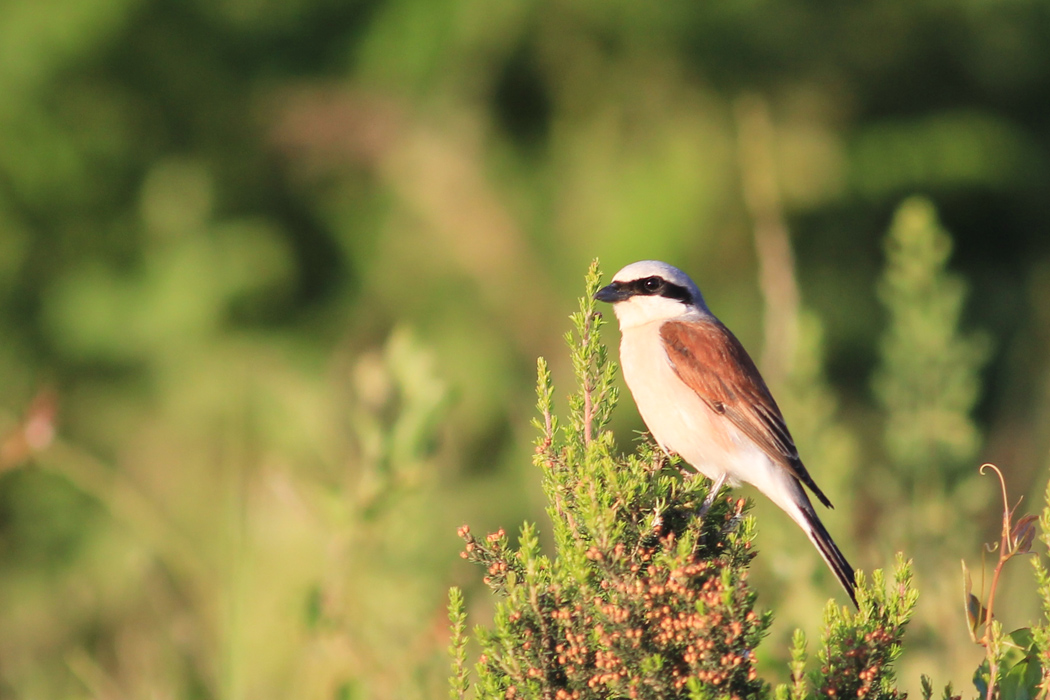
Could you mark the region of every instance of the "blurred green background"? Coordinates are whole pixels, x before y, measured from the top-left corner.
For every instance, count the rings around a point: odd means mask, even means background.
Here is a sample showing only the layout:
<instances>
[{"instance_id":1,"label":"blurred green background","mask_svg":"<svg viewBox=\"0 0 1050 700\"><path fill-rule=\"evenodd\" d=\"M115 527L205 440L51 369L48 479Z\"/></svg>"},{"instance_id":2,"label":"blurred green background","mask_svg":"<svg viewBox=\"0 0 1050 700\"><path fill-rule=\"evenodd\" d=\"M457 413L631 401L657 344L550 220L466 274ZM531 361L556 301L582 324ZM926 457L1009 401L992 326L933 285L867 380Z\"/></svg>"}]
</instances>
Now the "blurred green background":
<instances>
[{"instance_id":1,"label":"blurred green background","mask_svg":"<svg viewBox=\"0 0 1050 700\"><path fill-rule=\"evenodd\" d=\"M491 608L478 573L458 559L457 525L513 530L526 518L548 530L531 453L535 356L549 357L562 401L572 386L563 336L589 260L600 257L607 275L638 258L663 258L687 270L762 365L811 471L838 507L825 521L855 566L887 567L898 549L917 559L921 599L901 677L914 690L921 670L964 687L981 655L966 637L958 559L978 565L980 542L998 536L998 485L975 474L982 460L1000 464L1013 494L1037 509L1047 476L1050 421L1050 5L1039 0L896 0L881 3L496 0L10 0L0 3L0 510L0 698L445 698L445 588L465 586L473 621L484 622ZM760 501L755 587L779 617L762 661L767 679L785 679L786 640L795 625L815 631L824 599L841 593L804 537L774 508ZM996 612L1008 630L1025 624L1038 608L1028 572L1013 564ZM642 426L625 392L615 426L626 450Z\"/></svg>"}]
</instances>

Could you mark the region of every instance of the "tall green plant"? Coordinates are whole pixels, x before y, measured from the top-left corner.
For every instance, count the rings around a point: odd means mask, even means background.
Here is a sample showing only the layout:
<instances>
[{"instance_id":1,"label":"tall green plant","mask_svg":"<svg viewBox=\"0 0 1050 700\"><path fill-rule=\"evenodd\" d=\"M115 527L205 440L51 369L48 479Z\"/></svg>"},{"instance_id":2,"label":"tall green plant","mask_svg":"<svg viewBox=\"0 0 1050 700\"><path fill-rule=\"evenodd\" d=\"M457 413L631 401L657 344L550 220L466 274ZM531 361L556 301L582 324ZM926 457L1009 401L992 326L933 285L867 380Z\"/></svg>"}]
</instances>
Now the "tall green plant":
<instances>
[{"instance_id":1,"label":"tall green plant","mask_svg":"<svg viewBox=\"0 0 1050 700\"><path fill-rule=\"evenodd\" d=\"M952 246L951 236L941 227L932 203L919 197L906 200L896 212L886 240L887 265L879 285L879 297L889 314L889 324L882 339L880 365L872 384L886 414L883 439L897 478L921 493L938 492L956 482L972 462L980 442L980 434L970 415L980 393L980 370L988 355L986 338L978 334L964 334L959 327L967 290L963 280L945 270Z\"/></svg>"},{"instance_id":2,"label":"tall green plant","mask_svg":"<svg viewBox=\"0 0 1050 700\"><path fill-rule=\"evenodd\" d=\"M960 657L970 651L968 638L941 634L952 625L959 625L957 558L968 552L977 538L976 515L984 509L987 491L976 486L972 466L982 438L971 414L980 392L980 370L987 356L988 340L979 333L966 333L960 328L966 296L966 281L946 270L952 249L951 235L940 225L934 205L926 199L915 197L903 201L895 214L885 240L886 262L877 293L887 312L888 321L880 343L880 362L871 382L882 412L883 461L873 469L881 478L865 477L862 489L882 507L876 531L879 542L896 542L916 558L926 596L915 620L924 638L943 655Z\"/></svg>"}]
</instances>

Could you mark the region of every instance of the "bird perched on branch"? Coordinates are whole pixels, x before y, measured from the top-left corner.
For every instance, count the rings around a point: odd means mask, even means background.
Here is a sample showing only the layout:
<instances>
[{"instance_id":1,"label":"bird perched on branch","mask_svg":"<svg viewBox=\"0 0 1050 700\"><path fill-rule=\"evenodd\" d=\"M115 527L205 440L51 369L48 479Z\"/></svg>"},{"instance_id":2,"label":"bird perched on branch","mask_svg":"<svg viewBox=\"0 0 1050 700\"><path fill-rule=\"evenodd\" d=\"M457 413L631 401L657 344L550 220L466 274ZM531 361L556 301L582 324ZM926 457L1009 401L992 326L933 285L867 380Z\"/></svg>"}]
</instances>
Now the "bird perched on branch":
<instances>
[{"instance_id":1,"label":"bird perched on branch","mask_svg":"<svg viewBox=\"0 0 1050 700\"><path fill-rule=\"evenodd\" d=\"M806 470L779 409L756 366L737 338L710 312L696 284L683 271L660 261L640 261L625 267L615 274L612 282L595 293L595 300L612 303L621 331L620 357L623 375L646 425L664 452L676 454L714 483L701 512L705 513L724 484L751 483L789 515L801 527L856 605L854 572L820 520L803 486L807 487L824 506L833 506Z\"/></svg>"}]
</instances>

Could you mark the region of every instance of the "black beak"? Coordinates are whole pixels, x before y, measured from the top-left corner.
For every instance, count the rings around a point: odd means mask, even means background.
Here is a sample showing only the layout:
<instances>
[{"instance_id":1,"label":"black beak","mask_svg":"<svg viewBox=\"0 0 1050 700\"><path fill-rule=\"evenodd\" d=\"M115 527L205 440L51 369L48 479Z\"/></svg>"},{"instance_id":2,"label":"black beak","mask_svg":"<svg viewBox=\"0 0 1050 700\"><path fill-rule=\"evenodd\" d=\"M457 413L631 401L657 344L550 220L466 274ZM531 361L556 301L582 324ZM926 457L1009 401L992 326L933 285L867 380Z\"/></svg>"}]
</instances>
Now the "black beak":
<instances>
[{"instance_id":1,"label":"black beak","mask_svg":"<svg viewBox=\"0 0 1050 700\"><path fill-rule=\"evenodd\" d=\"M630 290L619 282L614 282L596 291L594 295L594 299L601 302L614 303L627 299L630 295Z\"/></svg>"}]
</instances>

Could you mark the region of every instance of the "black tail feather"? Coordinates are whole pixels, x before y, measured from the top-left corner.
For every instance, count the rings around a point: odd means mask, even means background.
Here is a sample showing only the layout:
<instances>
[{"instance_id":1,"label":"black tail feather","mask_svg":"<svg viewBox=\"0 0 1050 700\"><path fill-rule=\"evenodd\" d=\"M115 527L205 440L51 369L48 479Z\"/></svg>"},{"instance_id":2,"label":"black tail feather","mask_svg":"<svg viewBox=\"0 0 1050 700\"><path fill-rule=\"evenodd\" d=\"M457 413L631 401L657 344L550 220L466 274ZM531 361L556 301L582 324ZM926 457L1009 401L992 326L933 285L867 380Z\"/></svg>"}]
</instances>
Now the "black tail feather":
<instances>
[{"instance_id":1,"label":"black tail feather","mask_svg":"<svg viewBox=\"0 0 1050 700\"><path fill-rule=\"evenodd\" d=\"M815 545L822 557L848 594L855 607L858 607L855 588L854 570L849 564L816 514L811 507L807 509L803 509L809 529L808 535Z\"/></svg>"}]
</instances>

